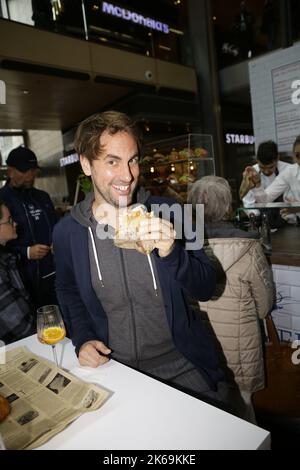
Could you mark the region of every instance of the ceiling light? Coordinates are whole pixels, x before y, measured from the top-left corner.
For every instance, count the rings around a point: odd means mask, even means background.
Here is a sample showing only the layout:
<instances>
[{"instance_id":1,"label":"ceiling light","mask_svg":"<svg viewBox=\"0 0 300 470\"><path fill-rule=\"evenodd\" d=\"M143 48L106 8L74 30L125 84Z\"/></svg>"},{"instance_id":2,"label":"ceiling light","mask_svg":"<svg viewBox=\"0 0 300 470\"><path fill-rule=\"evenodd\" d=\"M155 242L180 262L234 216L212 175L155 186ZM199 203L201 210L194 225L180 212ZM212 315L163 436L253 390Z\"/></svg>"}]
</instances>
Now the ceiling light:
<instances>
[{"instance_id":1,"label":"ceiling light","mask_svg":"<svg viewBox=\"0 0 300 470\"><path fill-rule=\"evenodd\" d=\"M168 51L171 51L171 48L166 46L161 45L157 46L161 49Z\"/></svg>"},{"instance_id":2,"label":"ceiling light","mask_svg":"<svg viewBox=\"0 0 300 470\"><path fill-rule=\"evenodd\" d=\"M184 35L184 32L180 30L178 30L174 28L169 28L169 31L179 35Z\"/></svg>"}]
</instances>

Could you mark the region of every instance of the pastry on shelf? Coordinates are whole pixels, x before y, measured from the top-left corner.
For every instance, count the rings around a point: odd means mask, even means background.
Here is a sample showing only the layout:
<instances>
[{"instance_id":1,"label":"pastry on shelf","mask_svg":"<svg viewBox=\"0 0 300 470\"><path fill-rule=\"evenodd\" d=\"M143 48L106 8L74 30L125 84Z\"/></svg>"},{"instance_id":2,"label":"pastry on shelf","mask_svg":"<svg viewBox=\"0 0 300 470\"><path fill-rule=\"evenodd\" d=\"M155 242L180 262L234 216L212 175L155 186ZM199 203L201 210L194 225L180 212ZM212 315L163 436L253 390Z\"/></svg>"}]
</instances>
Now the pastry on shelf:
<instances>
[{"instance_id":1,"label":"pastry on shelf","mask_svg":"<svg viewBox=\"0 0 300 470\"><path fill-rule=\"evenodd\" d=\"M178 151L175 150L177 149L172 149L172 150L169 155L168 158L168 160L173 161L175 161L181 158Z\"/></svg>"},{"instance_id":2,"label":"pastry on shelf","mask_svg":"<svg viewBox=\"0 0 300 470\"><path fill-rule=\"evenodd\" d=\"M203 158L207 158L208 156L208 151L203 148L199 147L197 148L195 148L194 153L196 157Z\"/></svg>"},{"instance_id":3,"label":"pastry on shelf","mask_svg":"<svg viewBox=\"0 0 300 470\"><path fill-rule=\"evenodd\" d=\"M168 182L172 185L174 184L178 184L179 182L178 177L173 173L171 174L166 178Z\"/></svg>"},{"instance_id":4,"label":"pastry on shelf","mask_svg":"<svg viewBox=\"0 0 300 470\"><path fill-rule=\"evenodd\" d=\"M195 156L194 151L193 149L189 148L184 148L183 150L179 151L180 160L181 159L187 159Z\"/></svg>"},{"instance_id":5,"label":"pastry on shelf","mask_svg":"<svg viewBox=\"0 0 300 470\"><path fill-rule=\"evenodd\" d=\"M153 157L149 156L146 156L142 158L140 162L140 164L145 165L149 164L153 162Z\"/></svg>"},{"instance_id":6,"label":"pastry on shelf","mask_svg":"<svg viewBox=\"0 0 300 470\"><path fill-rule=\"evenodd\" d=\"M186 174L182 175L179 179L179 182L183 184L185 184L192 183L196 181L196 177L192 174Z\"/></svg>"},{"instance_id":7,"label":"pastry on shelf","mask_svg":"<svg viewBox=\"0 0 300 470\"><path fill-rule=\"evenodd\" d=\"M168 159L169 158L164 155L160 153L155 153L157 154L154 154L155 163L166 162Z\"/></svg>"}]
</instances>

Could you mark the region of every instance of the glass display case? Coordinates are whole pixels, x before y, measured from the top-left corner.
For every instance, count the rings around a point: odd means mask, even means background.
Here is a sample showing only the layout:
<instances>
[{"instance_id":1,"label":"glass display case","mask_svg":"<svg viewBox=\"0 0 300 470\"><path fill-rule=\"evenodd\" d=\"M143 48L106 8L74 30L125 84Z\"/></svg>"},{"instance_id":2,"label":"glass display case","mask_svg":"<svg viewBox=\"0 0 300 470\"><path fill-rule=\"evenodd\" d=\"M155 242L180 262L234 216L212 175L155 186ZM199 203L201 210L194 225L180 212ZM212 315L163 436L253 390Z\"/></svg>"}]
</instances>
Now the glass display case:
<instances>
[{"instance_id":1,"label":"glass display case","mask_svg":"<svg viewBox=\"0 0 300 470\"><path fill-rule=\"evenodd\" d=\"M215 165L212 136L201 134L188 134L178 137L149 143L145 145L142 158L140 164L140 183L154 195L171 197L182 203L186 203L189 186L202 177L215 174Z\"/></svg>"}]
</instances>

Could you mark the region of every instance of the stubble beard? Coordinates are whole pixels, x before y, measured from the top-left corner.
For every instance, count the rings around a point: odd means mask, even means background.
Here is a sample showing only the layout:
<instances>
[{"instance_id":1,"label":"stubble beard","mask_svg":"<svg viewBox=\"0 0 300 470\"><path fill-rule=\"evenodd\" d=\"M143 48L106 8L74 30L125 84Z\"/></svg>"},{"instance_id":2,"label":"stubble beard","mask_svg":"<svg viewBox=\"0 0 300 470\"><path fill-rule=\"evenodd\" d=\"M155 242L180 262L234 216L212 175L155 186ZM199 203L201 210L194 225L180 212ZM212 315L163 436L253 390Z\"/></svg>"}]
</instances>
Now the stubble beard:
<instances>
[{"instance_id":1,"label":"stubble beard","mask_svg":"<svg viewBox=\"0 0 300 470\"><path fill-rule=\"evenodd\" d=\"M118 200L117 200L113 197L110 196L109 192L107 193L102 192L98 186L94 185L94 194L99 196L98 197L98 201L96 201L99 206L101 203L105 203L111 205L115 208L117 209L127 207L132 204L133 197L135 192L137 188L137 184L128 196L119 196Z\"/></svg>"}]
</instances>

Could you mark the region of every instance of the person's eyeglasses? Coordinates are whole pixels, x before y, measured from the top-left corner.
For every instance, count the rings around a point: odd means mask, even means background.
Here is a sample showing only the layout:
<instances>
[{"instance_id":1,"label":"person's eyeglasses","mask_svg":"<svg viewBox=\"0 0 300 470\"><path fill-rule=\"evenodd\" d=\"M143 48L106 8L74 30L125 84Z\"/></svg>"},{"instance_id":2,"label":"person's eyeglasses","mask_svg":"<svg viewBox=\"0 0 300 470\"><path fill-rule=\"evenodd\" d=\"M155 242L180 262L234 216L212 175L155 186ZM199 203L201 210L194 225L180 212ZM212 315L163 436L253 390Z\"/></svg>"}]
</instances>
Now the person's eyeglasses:
<instances>
[{"instance_id":1,"label":"person's eyeglasses","mask_svg":"<svg viewBox=\"0 0 300 470\"><path fill-rule=\"evenodd\" d=\"M5 222L0 222L0 225L8 224L13 225L14 222L12 217L10 216L8 220Z\"/></svg>"}]
</instances>

